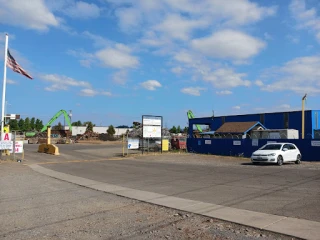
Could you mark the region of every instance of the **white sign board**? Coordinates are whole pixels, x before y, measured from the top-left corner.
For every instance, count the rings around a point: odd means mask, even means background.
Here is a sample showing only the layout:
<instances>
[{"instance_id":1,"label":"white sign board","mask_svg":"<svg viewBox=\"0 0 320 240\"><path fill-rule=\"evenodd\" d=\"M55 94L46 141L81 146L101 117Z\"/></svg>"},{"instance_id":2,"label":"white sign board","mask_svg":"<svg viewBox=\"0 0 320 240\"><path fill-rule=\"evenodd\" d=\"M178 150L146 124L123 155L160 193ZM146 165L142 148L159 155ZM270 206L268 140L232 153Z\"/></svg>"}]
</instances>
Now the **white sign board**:
<instances>
[{"instance_id":1,"label":"white sign board","mask_svg":"<svg viewBox=\"0 0 320 240\"><path fill-rule=\"evenodd\" d=\"M211 140L205 140L205 144L209 144L210 145L211 144Z\"/></svg>"},{"instance_id":2,"label":"white sign board","mask_svg":"<svg viewBox=\"0 0 320 240\"><path fill-rule=\"evenodd\" d=\"M311 146L313 146L320 147L320 141L311 141Z\"/></svg>"},{"instance_id":3,"label":"white sign board","mask_svg":"<svg viewBox=\"0 0 320 240\"><path fill-rule=\"evenodd\" d=\"M161 138L161 126L143 126L143 137L146 138Z\"/></svg>"},{"instance_id":4,"label":"white sign board","mask_svg":"<svg viewBox=\"0 0 320 240\"><path fill-rule=\"evenodd\" d=\"M252 146L258 146L258 139L252 139Z\"/></svg>"},{"instance_id":5,"label":"white sign board","mask_svg":"<svg viewBox=\"0 0 320 240\"><path fill-rule=\"evenodd\" d=\"M233 141L233 145L241 145L241 141Z\"/></svg>"},{"instance_id":6,"label":"white sign board","mask_svg":"<svg viewBox=\"0 0 320 240\"><path fill-rule=\"evenodd\" d=\"M11 141L0 141L0 150L8 150L13 148L13 142Z\"/></svg>"},{"instance_id":7,"label":"white sign board","mask_svg":"<svg viewBox=\"0 0 320 240\"><path fill-rule=\"evenodd\" d=\"M12 139L12 134L10 133L3 133L1 136L1 141L11 141Z\"/></svg>"},{"instance_id":8,"label":"white sign board","mask_svg":"<svg viewBox=\"0 0 320 240\"><path fill-rule=\"evenodd\" d=\"M143 116L143 123L141 124L146 125L157 126L161 126L161 117L145 116Z\"/></svg>"},{"instance_id":9,"label":"white sign board","mask_svg":"<svg viewBox=\"0 0 320 240\"><path fill-rule=\"evenodd\" d=\"M16 141L15 144L15 153L23 153L23 141ZM13 153L13 149L12 150L11 148L10 153Z\"/></svg>"},{"instance_id":10,"label":"white sign board","mask_svg":"<svg viewBox=\"0 0 320 240\"><path fill-rule=\"evenodd\" d=\"M128 149L139 149L139 139L128 138Z\"/></svg>"}]
</instances>

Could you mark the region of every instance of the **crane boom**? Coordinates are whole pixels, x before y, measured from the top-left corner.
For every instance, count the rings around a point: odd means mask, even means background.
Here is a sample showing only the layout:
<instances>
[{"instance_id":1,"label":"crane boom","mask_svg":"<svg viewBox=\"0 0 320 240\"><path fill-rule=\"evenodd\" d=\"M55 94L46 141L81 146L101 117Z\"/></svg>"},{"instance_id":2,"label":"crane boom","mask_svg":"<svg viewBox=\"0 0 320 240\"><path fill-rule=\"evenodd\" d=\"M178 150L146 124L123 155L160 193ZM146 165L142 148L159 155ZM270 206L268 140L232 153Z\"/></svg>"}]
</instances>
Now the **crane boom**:
<instances>
[{"instance_id":1,"label":"crane boom","mask_svg":"<svg viewBox=\"0 0 320 240\"><path fill-rule=\"evenodd\" d=\"M195 118L193 112L190 110L189 109L187 113L188 119L192 119ZM196 124L196 126L199 132L202 132L202 130L200 126Z\"/></svg>"},{"instance_id":2,"label":"crane boom","mask_svg":"<svg viewBox=\"0 0 320 240\"><path fill-rule=\"evenodd\" d=\"M46 130L49 125L50 127L52 123L63 114L67 123L69 127L70 131L72 131L72 127L69 116L68 115L66 111L65 110L61 110L57 112L50 120L41 130L40 132L42 132Z\"/></svg>"}]
</instances>

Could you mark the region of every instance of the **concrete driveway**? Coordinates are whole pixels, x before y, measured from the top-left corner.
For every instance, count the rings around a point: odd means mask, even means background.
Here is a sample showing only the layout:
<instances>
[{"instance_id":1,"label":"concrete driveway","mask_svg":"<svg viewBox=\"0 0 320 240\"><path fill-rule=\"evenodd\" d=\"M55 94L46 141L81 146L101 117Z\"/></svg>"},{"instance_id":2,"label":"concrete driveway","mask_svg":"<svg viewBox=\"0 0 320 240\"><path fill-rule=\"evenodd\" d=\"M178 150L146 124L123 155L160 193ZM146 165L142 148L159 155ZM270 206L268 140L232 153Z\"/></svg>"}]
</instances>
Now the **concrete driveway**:
<instances>
[{"instance_id":1,"label":"concrete driveway","mask_svg":"<svg viewBox=\"0 0 320 240\"><path fill-rule=\"evenodd\" d=\"M26 152L27 163L37 163L46 168L64 173L114 185L193 200L236 208L271 214L304 219L320 222L320 163L285 164L281 167L277 166L251 165L248 159L218 157L205 155L183 154L144 155L128 159L124 158L113 158L121 153L121 145L87 145L73 144L71 145L59 145L61 156L53 156L45 154L36 153L36 145L26 145Z\"/></svg>"}]
</instances>

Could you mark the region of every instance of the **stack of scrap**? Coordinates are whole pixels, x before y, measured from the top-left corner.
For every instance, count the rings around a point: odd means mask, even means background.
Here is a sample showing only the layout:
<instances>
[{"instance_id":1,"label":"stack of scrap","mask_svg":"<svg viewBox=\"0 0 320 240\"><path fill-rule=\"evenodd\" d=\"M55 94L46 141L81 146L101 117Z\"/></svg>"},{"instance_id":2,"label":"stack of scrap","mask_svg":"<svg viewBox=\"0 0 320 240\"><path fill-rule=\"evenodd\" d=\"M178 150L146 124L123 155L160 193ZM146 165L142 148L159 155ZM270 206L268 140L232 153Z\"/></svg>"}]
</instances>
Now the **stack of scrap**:
<instances>
[{"instance_id":1,"label":"stack of scrap","mask_svg":"<svg viewBox=\"0 0 320 240\"><path fill-rule=\"evenodd\" d=\"M99 140L106 141L115 141L118 139L116 138L115 137L110 135L106 133L103 133L99 135Z\"/></svg>"},{"instance_id":2,"label":"stack of scrap","mask_svg":"<svg viewBox=\"0 0 320 240\"><path fill-rule=\"evenodd\" d=\"M135 129L134 129L128 133L128 137L133 138L142 138L142 128L137 128ZM162 136L165 137L170 137L171 135L168 129L166 128L162 128Z\"/></svg>"},{"instance_id":3,"label":"stack of scrap","mask_svg":"<svg viewBox=\"0 0 320 240\"><path fill-rule=\"evenodd\" d=\"M85 133L81 135L77 135L77 139L75 140L97 140L99 137L99 133L91 131L86 131Z\"/></svg>"}]
</instances>

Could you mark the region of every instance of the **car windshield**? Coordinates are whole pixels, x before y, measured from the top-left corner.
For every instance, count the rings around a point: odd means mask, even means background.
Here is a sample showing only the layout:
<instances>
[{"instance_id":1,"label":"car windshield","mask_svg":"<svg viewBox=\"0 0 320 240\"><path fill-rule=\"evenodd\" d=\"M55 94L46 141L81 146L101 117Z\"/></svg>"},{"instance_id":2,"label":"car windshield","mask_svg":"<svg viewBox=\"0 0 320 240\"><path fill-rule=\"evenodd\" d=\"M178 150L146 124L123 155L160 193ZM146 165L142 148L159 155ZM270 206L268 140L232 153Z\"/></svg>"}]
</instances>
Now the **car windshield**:
<instances>
[{"instance_id":1,"label":"car windshield","mask_svg":"<svg viewBox=\"0 0 320 240\"><path fill-rule=\"evenodd\" d=\"M282 145L280 144L269 144L264 146L259 150L280 150Z\"/></svg>"}]
</instances>

